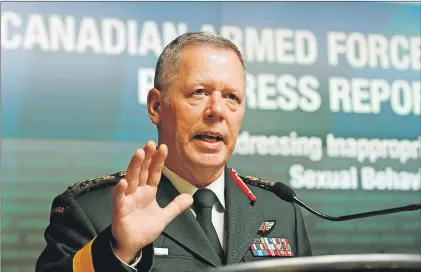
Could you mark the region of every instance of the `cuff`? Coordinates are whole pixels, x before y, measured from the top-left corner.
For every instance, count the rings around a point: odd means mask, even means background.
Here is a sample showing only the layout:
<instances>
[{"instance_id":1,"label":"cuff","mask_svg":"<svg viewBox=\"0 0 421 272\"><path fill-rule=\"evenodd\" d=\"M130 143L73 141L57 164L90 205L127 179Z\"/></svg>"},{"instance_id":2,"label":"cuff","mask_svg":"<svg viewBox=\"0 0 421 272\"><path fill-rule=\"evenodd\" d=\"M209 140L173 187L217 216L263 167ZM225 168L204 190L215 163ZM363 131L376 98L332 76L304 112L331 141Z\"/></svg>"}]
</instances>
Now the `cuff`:
<instances>
[{"instance_id":1,"label":"cuff","mask_svg":"<svg viewBox=\"0 0 421 272\"><path fill-rule=\"evenodd\" d=\"M125 262L118 257L113 251L115 257L124 265L128 268L130 269L130 268L134 270L132 271L137 271L136 267L140 261L142 256L142 251L140 250L135 257L130 263L130 264L125 263ZM110 245L112 250L113 250L112 241L110 241Z\"/></svg>"},{"instance_id":2,"label":"cuff","mask_svg":"<svg viewBox=\"0 0 421 272\"><path fill-rule=\"evenodd\" d=\"M93 267L95 272L106 272L110 271L117 272L137 271L151 271L153 264L153 245L152 243L143 248L139 257L136 264L132 263L131 265L124 264L115 254L110 244L113 240L111 229L111 226L109 226L97 236L95 240L92 242L91 249Z\"/></svg>"}]
</instances>

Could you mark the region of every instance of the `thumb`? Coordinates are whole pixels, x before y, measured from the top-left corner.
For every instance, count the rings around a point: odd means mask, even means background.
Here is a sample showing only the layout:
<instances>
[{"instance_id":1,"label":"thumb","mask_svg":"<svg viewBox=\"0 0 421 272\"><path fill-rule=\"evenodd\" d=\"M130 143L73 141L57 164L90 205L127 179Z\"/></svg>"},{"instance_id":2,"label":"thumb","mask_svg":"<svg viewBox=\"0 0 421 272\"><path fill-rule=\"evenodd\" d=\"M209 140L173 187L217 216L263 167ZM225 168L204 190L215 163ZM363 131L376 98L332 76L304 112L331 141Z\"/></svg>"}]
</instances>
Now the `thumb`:
<instances>
[{"instance_id":1,"label":"thumb","mask_svg":"<svg viewBox=\"0 0 421 272\"><path fill-rule=\"evenodd\" d=\"M162 210L164 218L165 218L166 225L167 225L177 216L192 205L193 201L193 199L191 195L185 193L180 195L179 195Z\"/></svg>"}]
</instances>

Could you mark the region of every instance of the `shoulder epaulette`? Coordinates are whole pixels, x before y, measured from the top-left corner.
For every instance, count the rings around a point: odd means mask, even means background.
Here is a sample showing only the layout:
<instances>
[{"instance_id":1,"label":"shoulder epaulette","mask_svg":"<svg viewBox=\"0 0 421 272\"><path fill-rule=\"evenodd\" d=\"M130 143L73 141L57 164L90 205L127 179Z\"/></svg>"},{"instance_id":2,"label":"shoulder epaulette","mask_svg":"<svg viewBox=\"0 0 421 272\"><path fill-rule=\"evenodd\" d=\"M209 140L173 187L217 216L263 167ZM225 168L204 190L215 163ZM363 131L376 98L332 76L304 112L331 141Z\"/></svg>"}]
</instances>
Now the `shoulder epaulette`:
<instances>
[{"instance_id":1,"label":"shoulder epaulette","mask_svg":"<svg viewBox=\"0 0 421 272\"><path fill-rule=\"evenodd\" d=\"M69 194L69 193L73 194L74 197L80 196L80 195L97 189L106 187L118 183L120 179L124 177L126 175L126 171L120 171L120 172L110 175L94 178L92 178L88 180L80 182L77 182L70 186L65 190L64 194Z\"/></svg>"},{"instance_id":2,"label":"shoulder epaulette","mask_svg":"<svg viewBox=\"0 0 421 272\"><path fill-rule=\"evenodd\" d=\"M266 180L253 176L240 176L244 181L246 183L250 185L256 186L262 188L266 190L272 191L272 189L275 184L275 182Z\"/></svg>"}]
</instances>

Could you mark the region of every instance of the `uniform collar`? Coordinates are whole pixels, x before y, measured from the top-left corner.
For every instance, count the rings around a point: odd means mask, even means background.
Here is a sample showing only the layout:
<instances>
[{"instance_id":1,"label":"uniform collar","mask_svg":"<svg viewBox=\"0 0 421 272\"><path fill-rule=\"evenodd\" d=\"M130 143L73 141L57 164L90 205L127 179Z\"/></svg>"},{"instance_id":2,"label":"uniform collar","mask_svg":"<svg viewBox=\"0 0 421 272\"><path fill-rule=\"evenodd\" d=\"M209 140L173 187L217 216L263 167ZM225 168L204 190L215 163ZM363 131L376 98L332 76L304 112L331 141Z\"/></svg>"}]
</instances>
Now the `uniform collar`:
<instances>
[{"instance_id":1,"label":"uniform collar","mask_svg":"<svg viewBox=\"0 0 421 272\"><path fill-rule=\"evenodd\" d=\"M198 188L179 176L171 170L164 165L162 171L162 172L173 185L180 194L185 193L190 194L192 197ZM218 200L222 207L226 210L225 199L225 167L222 173L216 180L209 184L206 188L212 190L216 195Z\"/></svg>"}]
</instances>

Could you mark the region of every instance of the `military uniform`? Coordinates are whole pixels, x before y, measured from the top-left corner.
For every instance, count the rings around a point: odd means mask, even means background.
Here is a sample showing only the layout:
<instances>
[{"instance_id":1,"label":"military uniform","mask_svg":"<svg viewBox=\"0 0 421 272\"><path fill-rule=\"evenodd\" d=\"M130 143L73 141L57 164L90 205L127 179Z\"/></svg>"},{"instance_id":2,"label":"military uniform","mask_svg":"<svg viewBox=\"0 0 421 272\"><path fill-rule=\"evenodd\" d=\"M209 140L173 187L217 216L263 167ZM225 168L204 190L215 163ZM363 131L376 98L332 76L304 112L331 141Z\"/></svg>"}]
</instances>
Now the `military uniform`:
<instances>
[{"instance_id":1,"label":"military uniform","mask_svg":"<svg viewBox=\"0 0 421 272\"><path fill-rule=\"evenodd\" d=\"M125 171L75 184L53 200L50 223L45 232L46 247L37 261L36 272L59 271L129 271L115 256L110 245L112 238L110 225L112 214L112 190L119 180L125 176ZM311 250L301 211L296 204L283 201L271 192L259 187L244 184L248 179L259 180L252 177L234 176L232 170L226 167L225 176L225 196L227 208L227 234L226 265L278 258L290 258L294 256L311 256ZM153 243L143 249L141 259L137 266L137 271L187 271L222 266L221 260L207 238L190 209L187 209L173 220ZM162 175L157 194L157 201L163 208L179 194L168 179Z\"/></svg>"}]
</instances>

